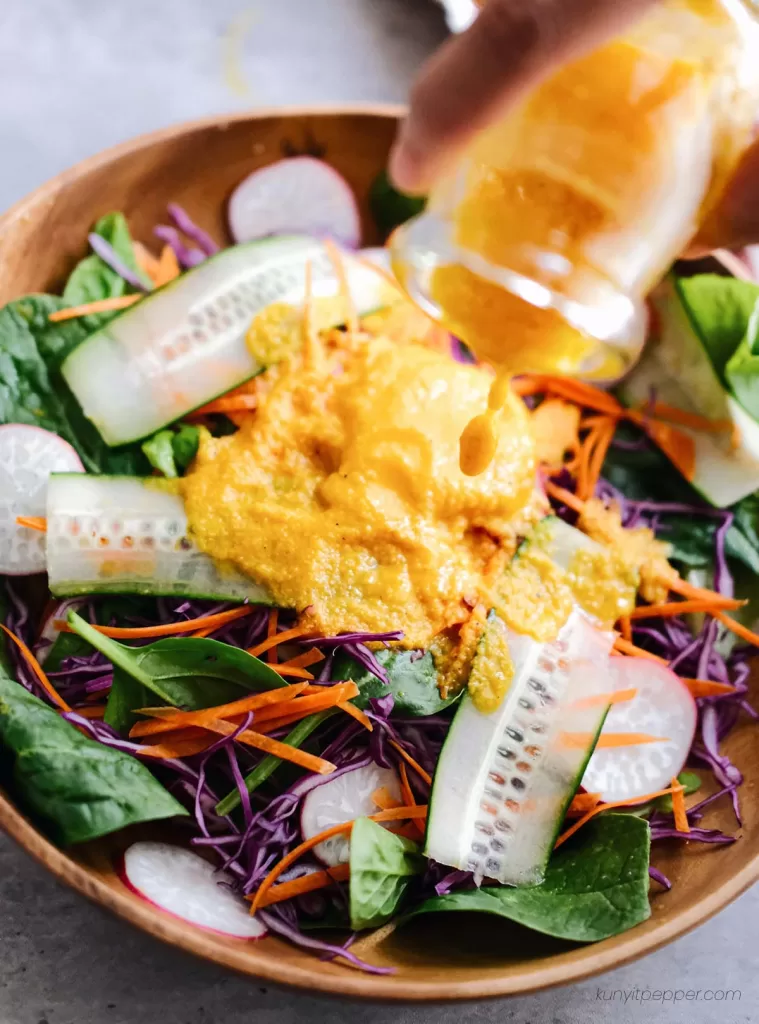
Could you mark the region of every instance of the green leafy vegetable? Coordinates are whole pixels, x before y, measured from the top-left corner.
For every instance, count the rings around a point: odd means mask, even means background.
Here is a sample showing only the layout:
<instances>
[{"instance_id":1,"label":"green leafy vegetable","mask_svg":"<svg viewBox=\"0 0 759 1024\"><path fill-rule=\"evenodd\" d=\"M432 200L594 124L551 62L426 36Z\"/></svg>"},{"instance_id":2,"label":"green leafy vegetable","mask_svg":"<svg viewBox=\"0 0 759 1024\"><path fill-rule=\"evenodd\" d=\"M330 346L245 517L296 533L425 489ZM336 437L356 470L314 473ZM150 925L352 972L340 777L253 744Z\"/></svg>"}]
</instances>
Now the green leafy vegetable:
<instances>
[{"instance_id":1,"label":"green leafy vegetable","mask_svg":"<svg viewBox=\"0 0 759 1024\"><path fill-rule=\"evenodd\" d=\"M371 187L369 195L369 204L372 215L378 227L383 234L388 235L398 226L423 211L426 204L426 198L410 196L398 191L391 183L387 173L384 169L377 177Z\"/></svg>"},{"instance_id":2,"label":"green leafy vegetable","mask_svg":"<svg viewBox=\"0 0 759 1024\"><path fill-rule=\"evenodd\" d=\"M676 278L675 284L685 310L692 325L724 386L730 391L727 372L728 364L746 335L748 325L759 297L759 286L730 277L708 274Z\"/></svg>"},{"instance_id":3,"label":"green leafy vegetable","mask_svg":"<svg viewBox=\"0 0 759 1024\"><path fill-rule=\"evenodd\" d=\"M411 916L423 913L443 911L480 911L505 917L536 931L562 939L580 942L599 941L625 931L650 917L648 894L650 834L646 821L629 814L609 814L597 817L554 853L547 868L545 880L538 886L527 888L486 888L429 899L413 910Z\"/></svg>"},{"instance_id":4,"label":"green leafy vegetable","mask_svg":"<svg viewBox=\"0 0 759 1024\"><path fill-rule=\"evenodd\" d=\"M107 298L116 297L131 293L135 290L94 252L81 260L70 276L64 288L63 297L65 305L76 306ZM114 212L103 217L93 226L93 232L106 240L113 248L124 264L150 287L151 283L142 273L136 262L132 240L126 219L122 213ZM118 314L114 312L88 315L83 320L87 333L93 333Z\"/></svg>"},{"instance_id":5,"label":"green leafy vegetable","mask_svg":"<svg viewBox=\"0 0 759 1024\"><path fill-rule=\"evenodd\" d=\"M132 648L104 636L74 612L70 612L68 620L74 631L107 657L114 666L114 679L107 712L109 721L121 729L127 729L135 718L127 713L145 705L143 688L166 704L188 710L198 710L223 704L240 698L245 692L267 690L286 685L281 676L263 662L242 650L208 638L174 638L161 640L142 647Z\"/></svg>"},{"instance_id":6,"label":"green leafy vegetable","mask_svg":"<svg viewBox=\"0 0 759 1024\"><path fill-rule=\"evenodd\" d=\"M685 771L678 775L678 782L684 786L684 795L689 795L699 790L702 784L701 779L695 772ZM667 813L671 813L673 809L672 796L668 793L667 795L657 798L655 802L656 809Z\"/></svg>"},{"instance_id":7,"label":"green leafy vegetable","mask_svg":"<svg viewBox=\"0 0 759 1024\"><path fill-rule=\"evenodd\" d=\"M427 862L413 842L390 832L368 818L359 818L353 826L350 844L350 909L351 927L355 930L378 927L394 917L408 891L411 878L423 872Z\"/></svg>"},{"instance_id":8,"label":"green leafy vegetable","mask_svg":"<svg viewBox=\"0 0 759 1024\"><path fill-rule=\"evenodd\" d=\"M309 716L298 722L282 741L286 744L295 748L300 748L314 731L326 720L337 712L333 709L329 709ZM273 755L266 755L244 779L248 792L252 793L264 783L282 763L282 759ZM216 806L216 813L222 816L229 815L240 803L240 794L236 787L222 799Z\"/></svg>"},{"instance_id":9,"label":"green leafy vegetable","mask_svg":"<svg viewBox=\"0 0 759 1024\"><path fill-rule=\"evenodd\" d=\"M158 432L142 444L142 450L153 468L168 478L175 478L185 471L196 455L199 445L199 428L189 424L184 424L176 431L170 428Z\"/></svg>"},{"instance_id":10,"label":"green leafy vegetable","mask_svg":"<svg viewBox=\"0 0 759 1024\"><path fill-rule=\"evenodd\" d=\"M728 384L736 399L755 420L759 421L759 309L755 309L751 316L744 336L732 357L727 364L725 373ZM756 292L759 296L759 287Z\"/></svg>"},{"instance_id":11,"label":"green leafy vegetable","mask_svg":"<svg viewBox=\"0 0 759 1024\"><path fill-rule=\"evenodd\" d=\"M341 653L336 656L331 677L337 680L354 680L359 688L359 694L352 702L361 708L366 708L370 699L392 694L395 700L395 709L398 713L416 717L425 717L439 712L450 706L459 696L443 700L440 696L437 684L438 676L431 653L427 652L420 657L418 652L383 649L375 652L375 657L386 670L389 677L389 687L347 654Z\"/></svg>"},{"instance_id":12,"label":"green leafy vegetable","mask_svg":"<svg viewBox=\"0 0 759 1024\"><path fill-rule=\"evenodd\" d=\"M43 820L57 842L67 845L88 841L137 823L183 815L188 813L135 758L89 739L12 679L0 672L0 746L12 769L12 787L29 811Z\"/></svg>"}]
</instances>

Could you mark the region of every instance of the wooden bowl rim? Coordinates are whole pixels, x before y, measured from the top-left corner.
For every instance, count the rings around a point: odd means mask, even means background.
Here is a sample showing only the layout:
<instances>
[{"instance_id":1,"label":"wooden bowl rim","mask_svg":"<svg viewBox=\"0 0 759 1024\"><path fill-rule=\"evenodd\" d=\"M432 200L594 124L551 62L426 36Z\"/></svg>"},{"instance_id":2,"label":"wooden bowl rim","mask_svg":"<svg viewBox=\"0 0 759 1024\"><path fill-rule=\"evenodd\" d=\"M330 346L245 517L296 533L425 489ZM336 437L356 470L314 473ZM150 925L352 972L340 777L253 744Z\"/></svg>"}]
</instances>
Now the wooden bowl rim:
<instances>
[{"instance_id":1,"label":"wooden bowl rim","mask_svg":"<svg viewBox=\"0 0 759 1024\"><path fill-rule=\"evenodd\" d=\"M599 944L585 946L528 964L506 965L502 975L460 981L448 979L442 971L439 978L416 981L395 976L368 975L346 968L339 973L325 972L317 959L307 966L293 965L263 953L257 941L232 944L176 918L158 912L152 905L135 898L126 890L113 889L96 874L50 843L0 790L0 828L55 877L99 905L165 943L252 977L311 992L381 1001L416 1001L434 1002L482 999L524 994L579 981L626 964L673 941L709 919L759 880L759 850L739 872L725 879L715 891L667 919L636 928ZM275 118L361 115L400 120L407 110L402 104L358 103L275 107L192 120L145 133L86 158L47 181L12 205L0 218L0 235L31 209L83 175L104 167L120 157L203 130L223 129L231 124Z\"/></svg>"}]
</instances>

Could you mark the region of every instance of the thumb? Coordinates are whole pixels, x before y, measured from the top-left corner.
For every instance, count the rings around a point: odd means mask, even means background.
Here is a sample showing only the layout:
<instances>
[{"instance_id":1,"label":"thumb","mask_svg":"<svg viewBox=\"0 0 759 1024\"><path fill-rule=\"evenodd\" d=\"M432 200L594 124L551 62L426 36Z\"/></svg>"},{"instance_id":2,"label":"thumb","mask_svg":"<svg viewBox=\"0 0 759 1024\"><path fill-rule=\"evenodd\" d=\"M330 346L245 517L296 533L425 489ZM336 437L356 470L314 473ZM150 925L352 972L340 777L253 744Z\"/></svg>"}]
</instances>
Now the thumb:
<instances>
[{"instance_id":1,"label":"thumb","mask_svg":"<svg viewBox=\"0 0 759 1024\"><path fill-rule=\"evenodd\" d=\"M743 155L723 194L686 252L686 257L697 258L717 248L738 249L748 245L759 243L759 139L757 139Z\"/></svg>"}]
</instances>

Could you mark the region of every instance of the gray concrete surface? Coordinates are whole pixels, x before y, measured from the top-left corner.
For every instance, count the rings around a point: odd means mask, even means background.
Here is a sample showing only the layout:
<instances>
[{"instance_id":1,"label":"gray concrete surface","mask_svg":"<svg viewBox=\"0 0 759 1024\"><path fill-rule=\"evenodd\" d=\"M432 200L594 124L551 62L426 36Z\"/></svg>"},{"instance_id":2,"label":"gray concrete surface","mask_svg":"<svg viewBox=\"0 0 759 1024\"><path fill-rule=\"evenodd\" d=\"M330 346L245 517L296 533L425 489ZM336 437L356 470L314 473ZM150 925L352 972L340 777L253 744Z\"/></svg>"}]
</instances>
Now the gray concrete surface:
<instances>
[{"instance_id":1,"label":"gray concrete surface","mask_svg":"<svg viewBox=\"0 0 759 1024\"><path fill-rule=\"evenodd\" d=\"M0 0L0 209L79 158L132 135L186 118L268 104L339 100L402 100L416 66L444 35L442 19L430 0L256 0L250 5L243 0ZM217 1024L316 1022L343 1024L360 1016L370 1024L453 1024L462 1020L496 1024L636 1024L649 1021L682 1024L737 1024L759 1021L759 979L757 969L759 889L755 889L695 933L640 962L581 985L509 1001L430 1008L364 1006L304 996L257 984L163 947L63 889L6 839L0 837L0 1024ZM652 1001L657 989L710 990L713 998L667 1003Z\"/></svg>"}]
</instances>

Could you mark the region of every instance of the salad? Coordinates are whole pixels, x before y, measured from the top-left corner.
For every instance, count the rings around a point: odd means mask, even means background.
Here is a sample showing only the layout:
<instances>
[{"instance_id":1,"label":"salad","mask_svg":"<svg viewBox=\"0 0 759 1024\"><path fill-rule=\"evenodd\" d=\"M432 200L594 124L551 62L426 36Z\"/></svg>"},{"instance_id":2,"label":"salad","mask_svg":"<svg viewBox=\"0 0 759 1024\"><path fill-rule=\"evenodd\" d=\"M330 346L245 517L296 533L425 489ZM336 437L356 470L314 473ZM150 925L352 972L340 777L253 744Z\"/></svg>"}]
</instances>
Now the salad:
<instances>
[{"instance_id":1,"label":"salad","mask_svg":"<svg viewBox=\"0 0 759 1024\"><path fill-rule=\"evenodd\" d=\"M250 175L229 201L232 245L223 249L176 204L155 232L160 252L133 240L120 212L101 218L89 234L90 253L73 270L61 295L24 295L0 310L0 742L4 786L48 835L64 848L149 822L167 820L171 842L125 837L118 867L125 885L169 914L246 942L272 934L358 970L385 972L351 949L357 935L422 914L464 910L499 915L538 932L579 943L603 940L644 922L671 884L655 864L662 843L701 844L705 857L740 839L740 768L721 747L737 723L758 718L747 696L751 658L759 647L752 602L759 565L759 287L742 257L729 261L738 274L671 275L651 298L650 340L640 365L610 390L547 375L516 377L500 400L498 449L485 472L467 477L459 468L459 440L468 422L486 407L494 375L404 297L390 274L385 250L361 250L361 223L352 189L327 163L295 156ZM370 199L379 228L387 233L419 209L380 177ZM714 803L731 801L736 828L728 834L709 824Z\"/></svg>"}]
</instances>

